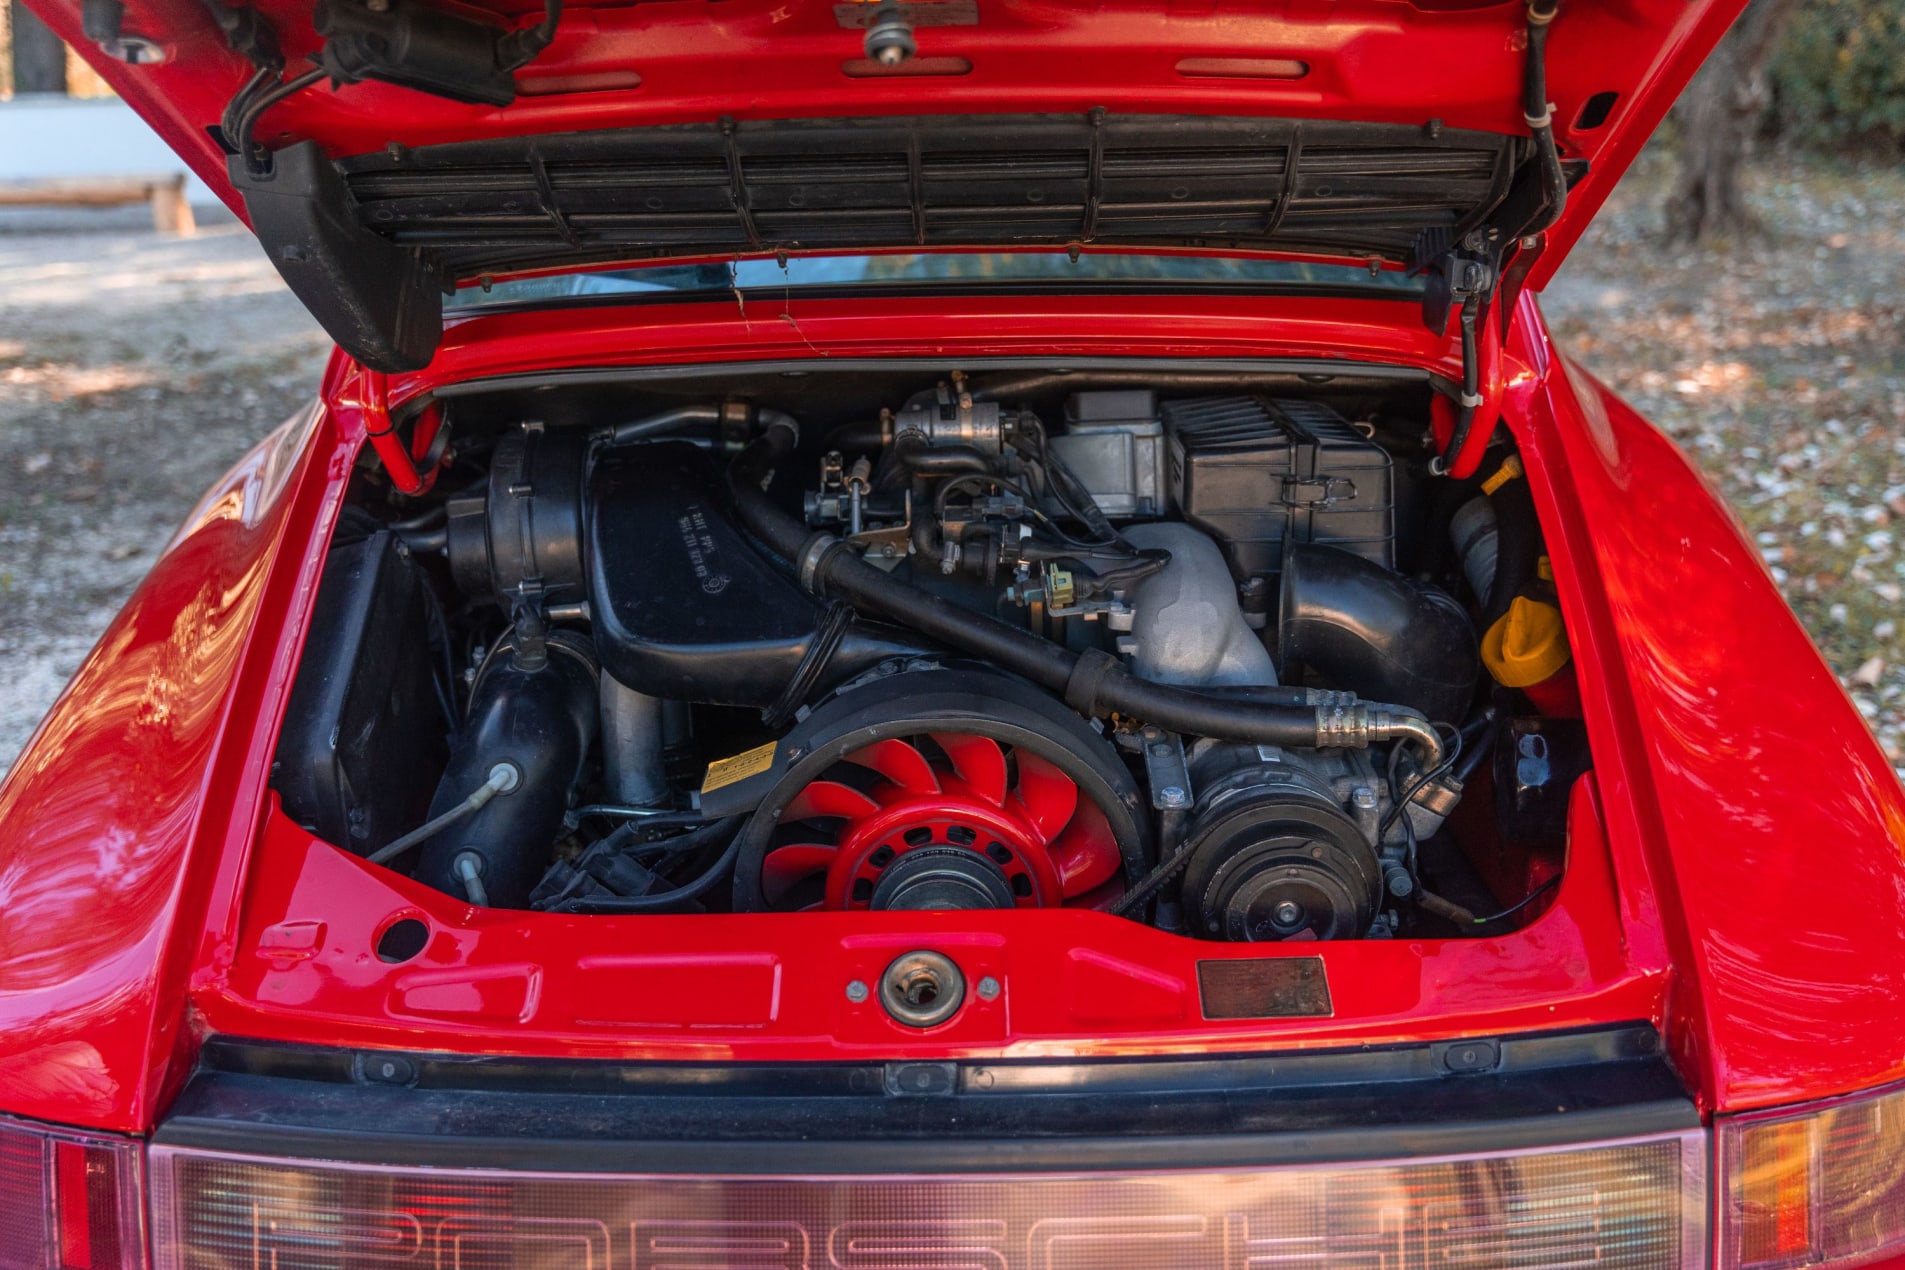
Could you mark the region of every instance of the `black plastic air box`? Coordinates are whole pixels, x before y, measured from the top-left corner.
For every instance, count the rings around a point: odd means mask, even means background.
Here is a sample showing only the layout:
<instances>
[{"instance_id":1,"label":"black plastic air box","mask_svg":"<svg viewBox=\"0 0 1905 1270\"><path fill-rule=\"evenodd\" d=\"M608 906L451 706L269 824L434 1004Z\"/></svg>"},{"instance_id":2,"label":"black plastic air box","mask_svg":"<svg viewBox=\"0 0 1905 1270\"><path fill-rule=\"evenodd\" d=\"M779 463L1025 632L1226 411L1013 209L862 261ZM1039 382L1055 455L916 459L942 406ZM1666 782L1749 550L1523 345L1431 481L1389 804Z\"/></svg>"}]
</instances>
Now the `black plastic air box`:
<instances>
[{"instance_id":1,"label":"black plastic air box","mask_svg":"<svg viewBox=\"0 0 1905 1270\"><path fill-rule=\"evenodd\" d=\"M290 697L271 776L286 814L319 838L362 855L420 824L447 761L447 722L436 685L440 682L425 577L391 533L380 532L332 547L325 564L309 632Z\"/></svg>"},{"instance_id":2,"label":"black plastic air box","mask_svg":"<svg viewBox=\"0 0 1905 1270\"><path fill-rule=\"evenodd\" d=\"M821 623L824 608L747 540L728 513L726 492L706 451L685 442L657 442L618 446L600 452L587 477L584 557L595 644L603 669L625 685L652 696L722 705L767 706L779 699L805 658ZM886 638L879 627L856 622L827 659L823 685L870 667L886 657L917 651L918 645Z\"/></svg>"},{"instance_id":3,"label":"black plastic air box","mask_svg":"<svg viewBox=\"0 0 1905 1270\"><path fill-rule=\"evenodd\" d=\"M1224 396L1161 402L1161 413L1169 442L1168 475L1173 501L1187 520L1217 539L1238 579L1277 573L1285 539L1336 546L1387 567L1394 568L1394 508L1390 457L1333 409L1319 402L1252 396Z\"/></svg>"}]
</instances>

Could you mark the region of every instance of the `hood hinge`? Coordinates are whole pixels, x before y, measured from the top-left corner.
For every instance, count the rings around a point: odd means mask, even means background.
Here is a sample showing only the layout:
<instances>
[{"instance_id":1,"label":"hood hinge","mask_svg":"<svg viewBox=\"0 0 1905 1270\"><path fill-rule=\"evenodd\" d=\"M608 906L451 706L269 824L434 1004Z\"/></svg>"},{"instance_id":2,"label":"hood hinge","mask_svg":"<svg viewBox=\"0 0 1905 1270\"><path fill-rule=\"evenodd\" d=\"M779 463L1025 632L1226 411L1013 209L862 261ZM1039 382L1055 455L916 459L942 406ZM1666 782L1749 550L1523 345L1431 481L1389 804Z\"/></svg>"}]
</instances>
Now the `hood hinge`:
<instances>
[{"instance_id":1,"label":"hood hinge","mask_svg":"<svg viewBox=\"0 0 1905 1270\"><path fill-rule=\"evenodd\" d=\"M429 400L409 415L410 437L407 445L401 433L402 424L390 413L388 375L358 363L352 385L340 395L340 405L358 411L368 442L399 493L412 496L430 491L449 438L441 408L435 400Z\"/></svg>"},{"instance_id":2,"label":"hood hinge","mask_svg":"<svg viewBox=\"0 0 1905 1270\"><path fill-rule=\"evenodd\" d=\"M1543 243L1542 233L1557 221L1565 205L1568 183L1553 133L1553 106L1546 100L1545 55L1548 32L1558 12L1559 0L1526 0L1527 39L1521 97L1524 120L1529 128L1532 152L1490 220L1456 237L1454 229L1430 228L1417 234L1407 272L1425 275L1423 323L1438 336L1445 335L1451 314L1460 314L1462 375L1461 384L1438 383L1435 437L1439 450L1430 471L1460 478L1474 474L1500 414L1500 357L1511 328L1513 297ZM1504 288L1503 261L1513 257ZM1481 337L1478 327L1493 326L1489 339Z\"/></svg>"},{"instance_id":3,"label":"hood hinge","mask_svg":"<svg viewBox=\"0 0 1905 1270\"><path fill-rule=\"evenodd\" d=\"M1431 379L1439 394L1432 405L1433 437L1440 451L1430 464L1431 473L1465 478L1477 468L1500 413L1500 352L1504 337L1484 338L1481 329L1486 324L1503 330L1506 324L1496 317L1493 304L1501 274L1499 236L1480 228L1467 233L1459 244L1451 243L1448 230L1426 230L1418 235L1409 268L1412 274L1425 274L1423 323L1438 336L1445 335L1451 315L1458 316L1461 338L1461 382Z\"/></svg>"}]
</instances>

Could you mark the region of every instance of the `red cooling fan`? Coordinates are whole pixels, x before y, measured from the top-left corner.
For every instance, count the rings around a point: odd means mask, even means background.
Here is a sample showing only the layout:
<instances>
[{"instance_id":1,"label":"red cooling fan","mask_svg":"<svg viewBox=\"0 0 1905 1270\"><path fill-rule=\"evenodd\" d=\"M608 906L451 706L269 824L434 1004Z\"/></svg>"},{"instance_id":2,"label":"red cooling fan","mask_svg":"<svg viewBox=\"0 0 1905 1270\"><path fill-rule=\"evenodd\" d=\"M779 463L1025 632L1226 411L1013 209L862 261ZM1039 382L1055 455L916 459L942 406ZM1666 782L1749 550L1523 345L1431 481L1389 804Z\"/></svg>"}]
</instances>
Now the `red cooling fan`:
<instances>
[{"instance_id":1,"label":"red cooling fan","mask_svg":"<svg viewBox=\"0 0 1905 1270\"><path fill-rule=\"evenodd\" d=\"M773 848L763 861L763 891L770 906L842 909L941 907L924 901L932 897L957 901L943 907L1039 907L1092 902L1097 891L1120 878L1124 859L1106 816L1065 772L1036 754L978 734L934 733L884 739L845 756L856 772L838 770L805 786L784 809L779 820L801 839Z\"/></svg>"},{"instance_id":2,"label":"red cooling fan","mask_svg":"<svg viewBox=\"0 0 1905 1270\"><path fill-rule=\"evenodd\" d=\"M1001 909L1108 905L1149 867L1149 826L1135 780L1110 743L1063 703L1019 680L983 668L913 664L873 673L820 703L776 745L775 770L738 842L734 903L737 911Z\"/></svg>"}]
</instances>

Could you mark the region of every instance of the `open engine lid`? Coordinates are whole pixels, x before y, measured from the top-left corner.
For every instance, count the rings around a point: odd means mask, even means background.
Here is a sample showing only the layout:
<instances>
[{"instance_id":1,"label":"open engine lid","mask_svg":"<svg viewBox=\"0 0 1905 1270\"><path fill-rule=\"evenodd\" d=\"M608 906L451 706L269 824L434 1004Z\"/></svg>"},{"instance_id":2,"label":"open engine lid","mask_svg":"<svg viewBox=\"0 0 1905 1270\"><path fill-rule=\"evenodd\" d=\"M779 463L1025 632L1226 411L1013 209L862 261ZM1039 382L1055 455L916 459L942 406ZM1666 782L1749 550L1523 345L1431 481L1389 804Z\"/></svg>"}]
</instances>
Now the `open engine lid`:
<instances>
[{"instance_id":1,"label":"open engine lid","mask_svg":"<svg viewBox=\"0 0 1905 1270\"><path fill-rule=\"evenodd\" d=\"M595 5L506 0L33 0L34 5L254 228L286 280L345 349L377 371L425 365L441 336L443 291L480 276L659 258L976 246L1255 253L1374 262L1429 271L1431 326L1478 280L1490 297L1544 282L1739 7L1742 0L1564 0L1552 18L1521 0L1113 0L1087 5L1038 0L673 0ZM1526 111L1530 33L1542 26L1553 152ZM868 27L884 25L917 52L890 64L869 56Z\"/></svg>"}]
</instances>

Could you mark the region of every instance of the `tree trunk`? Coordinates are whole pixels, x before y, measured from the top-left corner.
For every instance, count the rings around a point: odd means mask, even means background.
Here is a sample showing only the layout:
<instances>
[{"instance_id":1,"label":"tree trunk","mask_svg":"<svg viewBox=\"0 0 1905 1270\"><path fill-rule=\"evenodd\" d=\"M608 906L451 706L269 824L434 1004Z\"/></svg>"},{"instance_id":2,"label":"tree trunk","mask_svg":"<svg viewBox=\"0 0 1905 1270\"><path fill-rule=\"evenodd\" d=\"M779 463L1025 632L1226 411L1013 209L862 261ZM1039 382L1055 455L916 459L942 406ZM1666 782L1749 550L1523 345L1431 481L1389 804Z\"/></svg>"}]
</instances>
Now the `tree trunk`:
<instances>
[{"instance_id":1,"label":"tree trunk","mask_svg":"<svg viewBox=\"0 0 1905 1270\"><path fill-rule=\"evenodd\" d=\"M12 48L13 88L16 93L63 93L67 91L65 46L56 35L18 0L11 0L9 14Z\"/></svg>"},{"instance_id":2,"label":"tree trunk","mask_svg":"<svg viewBox=\"0 0 1905 1270\"><path fill-rule=\"evenodd\" d=\"M1681 143L1681 166L1665 206L1668 238L1695 242L1710 234L1744 232L1755 226L1742 194L1740 170L1768 100L1767 68L1798 0L1751 0L1746 9L1691 82L1676 107Z\"/></svg>"}]
</instances>

